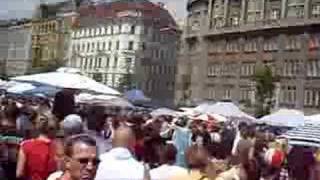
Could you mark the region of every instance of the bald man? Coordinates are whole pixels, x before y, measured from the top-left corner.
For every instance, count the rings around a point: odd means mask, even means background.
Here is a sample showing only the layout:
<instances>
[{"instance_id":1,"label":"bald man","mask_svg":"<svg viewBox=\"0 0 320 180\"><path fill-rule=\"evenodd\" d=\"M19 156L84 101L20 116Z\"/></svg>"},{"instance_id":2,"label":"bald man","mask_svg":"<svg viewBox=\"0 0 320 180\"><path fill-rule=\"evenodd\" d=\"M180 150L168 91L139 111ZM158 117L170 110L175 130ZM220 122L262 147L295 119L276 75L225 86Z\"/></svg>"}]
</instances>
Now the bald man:
<instances>
[{"instance_id":1,"label":"bald man","mask_svg":"<svg viewBox=\"0 0 320 180\"><path fill-rule=\"evenodd\" d=\"M101 162L98 168L95 180L144 180L144 165L135 160L130 150L133 145L134 145L135 141L135 135L129 127L119 127L115 132L113 140L113 148L108 152L101 155L100 158Z\"/></svg>"}]
</instances>

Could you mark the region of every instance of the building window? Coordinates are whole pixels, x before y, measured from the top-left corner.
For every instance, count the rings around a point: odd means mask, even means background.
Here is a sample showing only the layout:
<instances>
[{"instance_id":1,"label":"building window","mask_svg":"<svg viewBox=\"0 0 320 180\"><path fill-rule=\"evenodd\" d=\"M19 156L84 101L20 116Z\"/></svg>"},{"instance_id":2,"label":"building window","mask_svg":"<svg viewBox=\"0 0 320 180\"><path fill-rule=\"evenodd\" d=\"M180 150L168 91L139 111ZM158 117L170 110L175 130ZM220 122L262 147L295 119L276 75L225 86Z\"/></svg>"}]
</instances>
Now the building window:
<instances>
[{"instance_id":1,"label":"building window","mask_svg":"<svg viewBox=\"0 0 320 180\"><path fill-rule=\"evenodd\" d=\"M118 40L116 43L116 50L119 50L120 46L120 42Z\"/></svg>"},{"instance_id":2,"label":"building window","mask_svg":"<svg viewBox=\"0 0 320 180\"><path fill-rule=\"evenodd\" d=\"M100 28L97 28L96 30L96 34L97 36L100 35Z\"/></svg>"},{"instance_id":3,"label":"building window","mask_svg":"<svg viewBox=\"0 0 320 180\"><path fill-rule=\"evenodd\" d=\"M109 41L108 46L108 47L109 52L112 48L112 43L113 42Z\"/></svg>"},{"instance_id":4,"label":"building window","mask_svg":"<svg viewBox=\"0 0 320 180\"><path fill-rule=\"evenodd\" d=\"M247 62L249 63L243 63L241 64L240 73L241 76L250 76L254 75L255 71L255 65L256 67L255 63L251 62Z\"/></svg>"},{"instance_id":5,"label":"building window","mask_svg":"<svg viewBox=\"0 0 320 180\"><path fill-rule=\"evenodd\" d=\"M263 46L264 51L277 51L278 49L278 47L277 38L265 38Z\"/></svg>"},{"instance_id":6,"label":"building window","mask_svg":"<svg viewBox=\"0 0 320 180\"><path fill-rule=\"evenodd\" d=\"M230 100L231 98L231 89L229 88L225 88L227 89L224 89L223 99L226 100Z\"/></svg>"},{"instance_id":7,"label":"building window","mask_svg":"<svg viewBox=\"0 0 320 180\"><path fill-rule=\"evenodd\" d=\"M104 41L102 44L102 50L105 50L106 48L106 43Z\"/></svg>"},{"instance_id":8,"label":"building window","mask_svg":"<svg viewBox=\"0 0 320 180\"><path fill-rule=\"evenodd\" d=\"M320 77L320 61L318 60L308 60L307 65L306 63L307 69L307 77Z\"/></svg>"},{"instance_id":9,"label":"building window","mask_svg":"<svg viewBox=\"0 0 320 180\"><path fill-rule=\"evenodd\" d=\"M101 27L101 33L103 36L106 32L106 29L103 27Z\"/></svg>"},{"instance_id":10,"label":"building window","mask_svg":"<svg viewBox=\"0 0 320 180\"><path fill-rule=\"evenodd\" d=\"M93 58L90 58L90 62L89 67L91 70L93 66Z\"/></svg>"},{"instance_id":11,"label":"building window","mask_svg":"<svg viewBox=\"0 0 320 180\"><path fill-rule=\"evenodd\" d=\"M307 106L312 106L312 91L310 90L305 90L304 93L304 105Z\"/></svg>"},{"instance_id":12,"label":"building window","mask_svg":"<svg viewBox=\"0 0 320 180\"><path fill-rule=\"evenodd\" d=\"M219 64L213 64L209 66L208 69L208 76L211 77L217 76L221 74L221 65Z\"/></svg>"},{"instance_id":13,"label":"building window","mask_svg":"<svg viewBox=\"0 0 320 180\"><path fill-rule=\"evenodd\" d=\"M160 50L160 59L164 59L164 50Z\"/></svg>"},{"instance_id":14,"label":"building window","mask_svg":"<svg viewBox=\"0 0 320 180\"><path fill-rule=\"evenodd\" d=\"M133 41L129 41L128 48L128 50L133 50L134 48L134 42Z\"/></svg>"},{"instance_id":15,"label":"building window","mask_svg":"<svg viewBox=\"0 0 320 180\"><path fill-rule=\"evenodd\" d=\"M96 49L95 48L95 43L93 41L92 45L91 50L93 53Z\"/></svg>"},{"instance_id":16,"label":"building window","mask_svg":"<svg viewBox=\"0 0 320 180\"><path fill-rule=\"evenodd\" d=\"M280 9L271 9L269 13L270 13L269 16L270 21L271 20L275 20L280 19Z\"/></svg>"},{"instance_id":17,"label":"building window","mask_svg":"<svg viewBox=\"0 0 320 180\"><path fill-rule=\"evenodd\" d=\"M97 68L98 66L98 59L96 58L94 58L94 68Z\"/></svg>"},{"instance_id":18,"label":"building window","mask_svg":"<svg viewBox=\"0 0 320 180\"><path fill-rule=\"evenodd\" d=\"M254 91L249 87L241 87L240 90L240 102L243 103L249 103L253 101L254 99Z\"/></svg>"},{"instance_id":19,"label":"building window","mask_svg":"<svg viewBox=\"0 0 320 180\"><path fill-rule=\"evenodd\" d=\"M116 68L117 68L118 64L118 57L114 57L114 62L113 67Z\"/></svg>"},{"instance_id":20,"label":"building window","mask_svg":"<svg viewBox=\"0 0 320 180\"><path fill-rule=\"evenodd\" d=\"M287 77L293 77L297 75L298 75L299 71L299 60L285 60L283 70L284 71L283 75Z\"/></svg>"},{"instance_id":21,"label":"building window","mask_svg":"<svg viewBox=\"0 0 320 180\"><path fill-rule=\"evenodd\" d=\"M110 64L110 57L107 57L106 60L106 67L109 68Z\"/></svg>"},{"instance_id":22,"label":"building window","mask_svg":"<svg viewBox=\"0 0 320 180\"><path fill-rule=\"evenodd\" d=\"M87 46L87 52L91 51L90 50L90 43L88 43Z\"/></svg>"},{"instance_id":23,"label":"building window","mask_svg":"<svg viewBox=\"0 0 320 180\"><path fill-rule=\"evenodd\" d=\"M97 50L100 51L100 42L97 42Z\"/></svg>"},{"instance_id":24,"label":"building window","mask_svg":"<svg viewBox=\"0 0 320 180\"><path fill-rule=\"evenodd\" d=\"M312 6L312 17L319 17L320 15L320 4L316 4Z\"/></svg>"},{"instance_id":25,"label":"building window","mask_svg":"<svg viewBox=\"0 0 320 180\"><path fill-rule=\"evenodd\" d=\"M239 26L239 17L235 16L236 17L232 17L230 18L230 22L231 26Z\"/></svg>"},{"instance_id":26,"label":"building window","mask_svg":"<svg viewBox=\"0 0 320 180\"><path fill-rule=\"evenodd\" d=\"M137 27L133 25L132 27L131 25L130 34L135 34L136 28Z\"/></svg>"},{"instance_id":27,"label":"building window","mask_svg":"<svg viewBox=\"0 0 320 180\"><path fill-rule=\"evenodd\" d=\"M288 17L303 18L304 16L304 0L289 0L288 5L288 10L287 15Z\"/></svg>"},{"instance_id":28,"label":"building window","mask_svg":"<svg viewBox=\"0 0 320 180\"><path fill-rule=\"evenodd\" d=\"M102 58L98 58L98 68L101 68L102 66Z\"/></svg>"},{"instance_id":29,"label":"building window","mask_svg":"<svg viewBox=\"0 0 320 180\"><path fill-rule=\"evenodd\" d=\"M239 45L237 40L231 40L227 42L226 48L226 52L229 53L234 53L239 52Z\"/></svg>"},{"instance_id":30,"label":"building window","mask_svg":"<svg viewBox=\"0 0 320 180\"><path fill-rule=\"evenodd\" d=\"M214 87L209 87L208 90L209 91L208 94L208 98L212 100L214 100L216 97L216 92Z\"/></svg>"},{"instance_id":31,"label":"building window","mask_svg":"<svg viewBox=\"0 0 320 180\"><path fill-rule=\"evenodd\" d=\"M254 22L258 21L262 19L261 14L262 16L262 9L263 5L261 0L250 0L248 1L247 16L247 21L250 22Z\"/></svg>"},{"instance_id":32,"label":"building window","mask_svg":"<svg viewBox=\"0 0 320 180\"><path fill-rule=\"evenodd\" d=\"M287 50L300 50L301 48L301 41L299 37L300 36L294 35L290 35L292 36L287 36L287 38L285 48Z\"/></svg>"},{"instance_id":33,"label":"building window","mask_svg":"<svg viewBox=\"0 0 320 180\"><path fill-rule=\"evenodd\" d=\"M85 58L84 61L84 69L87 69L88 65L88 58Z\"/></svg>"},{"instance_id":34,"label":"building window","mask_svg":"<svg viewBox=\"0 0 320 180\"><path fill-rule=\"evenodd\" d=\"M244 47L244 51L247 52L256 52L257 50L257 39L255 38L253 39L249 39L247 40L245 45Z\"/></svg>"},{"instance_id":35,"label":"building window","mask_svg":"<svg viewBox=\"0 0 320 180\"><path fill-rule=\"evenodd\" d=\"M130 70L132 67L132 58L126 58L126 66L127 70Z\"/></svg>"},{"instance_id":36,"label":"building window","mask_svg":"<svg viewBox=\"0 0 320 180\"><path fill-rule=\"evenodd\" d=\"M119 28L119 33L122 33L122 25L120 23Z\"/></svg>"}]
</instances>

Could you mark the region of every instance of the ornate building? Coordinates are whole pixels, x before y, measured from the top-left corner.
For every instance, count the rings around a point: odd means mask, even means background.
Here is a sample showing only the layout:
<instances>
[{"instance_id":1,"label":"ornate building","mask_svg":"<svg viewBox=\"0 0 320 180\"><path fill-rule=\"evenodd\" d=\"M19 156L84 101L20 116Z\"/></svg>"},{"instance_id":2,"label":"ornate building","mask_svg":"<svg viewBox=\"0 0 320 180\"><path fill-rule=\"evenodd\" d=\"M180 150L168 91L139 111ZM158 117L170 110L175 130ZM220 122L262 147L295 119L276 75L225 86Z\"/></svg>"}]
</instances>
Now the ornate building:
<instances>
[{"instance_id":1,"label":"ornate building","mask_svg":"<svg viewBox=\"0 0 320 180\"><path fill-rule=\"evenodd\" d=\"M217 100L232 100L251 108L255 101L255 85L252 80L252 76L258 66L270 66L274 74L279 76L280 80L277 84L275 99L276 108L285 107L302 109L311 113L319 108L320 104L320 59L319 55L320 49L320 0L189 0L187 6L188 13L187 26L184 32L183 46L178 63L178 70L176 92L176 102L191 100L195 101L208 99Z\"/></svg>"},{"instance_id":2,"label":"ornate building","mask_svg":"<svg viewBox=\"0 0 320 180\"><path fill-rule=\"evenodd\" d=\"M49 66L56 66L63 65L66 61L67 54L70 40L70 34L73 27L77 25L77 11L80 6L89 3L89 0L65 0L67 1L51 4L41 4L36 11L32 21L32 68L35 69L43 68Z\"/></svg>"},{"instance_id":3,"label":"ornate building","mask_svg":"<svg viewBox=\"0 0 320 180\"><path fill-rule=\"evenodd\" d=\"M23 75L29 71L31 67L32 64L31 59L31 46L32 40L31 36L32 32L30 20L21 20L16 22L12 22L9 28L7 29L9 30L8 35L8 55L6 63L6 75L8 76L12 76Z\"/></svg>"},{"instance_id":4,"label":"ornate building","mask_svg":"<svg viewBox=\"0 0 320 180\"><path fill-rule=\"evenodd\" d=\"M166 9L160 4L154 4L147 0L116 0L109 3L102 3L80 8L79 13L79 20L80 26L72 32L72 36L71 45L69 49L69 66L79 68L85 74L112 87L117 88L124 91L133 88L138 88L144 91L156 104L167 105L172 105L174 97L174 87L177 43L180 35L175 22Z\"/></svg>"}]
</instances>

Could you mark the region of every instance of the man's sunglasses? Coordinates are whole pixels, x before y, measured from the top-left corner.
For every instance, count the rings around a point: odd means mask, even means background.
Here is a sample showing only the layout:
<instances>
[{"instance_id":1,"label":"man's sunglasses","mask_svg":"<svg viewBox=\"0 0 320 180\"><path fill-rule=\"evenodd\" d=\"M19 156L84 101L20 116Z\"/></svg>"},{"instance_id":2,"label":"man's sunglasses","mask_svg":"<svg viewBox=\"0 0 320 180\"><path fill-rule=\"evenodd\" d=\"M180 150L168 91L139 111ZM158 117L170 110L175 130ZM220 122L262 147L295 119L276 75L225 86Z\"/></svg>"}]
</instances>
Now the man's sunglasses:
<instances>
[{"instance_id":1,"label":"man's sunglasses","mask_svg":"<svg viewBox=\"0 0 320 180\"><path fill-rule=\"evenodd\" d=\"M92 164L92 165L97 166L100 162L101 161L97 158L93 159L87 158L78 158L80 159L76 159L80 164L84 165L88 165L89 162L93 163Z\"/></svg>"}]
</instances>

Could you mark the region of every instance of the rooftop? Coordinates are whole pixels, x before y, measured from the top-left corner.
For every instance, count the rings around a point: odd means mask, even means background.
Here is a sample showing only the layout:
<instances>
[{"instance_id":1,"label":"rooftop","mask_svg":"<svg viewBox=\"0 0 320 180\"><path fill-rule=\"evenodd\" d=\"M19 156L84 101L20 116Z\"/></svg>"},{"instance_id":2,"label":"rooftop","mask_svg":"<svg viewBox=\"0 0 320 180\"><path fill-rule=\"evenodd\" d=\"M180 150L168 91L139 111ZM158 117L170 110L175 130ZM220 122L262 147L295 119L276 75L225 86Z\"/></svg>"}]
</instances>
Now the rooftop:
<instances>
[{"instance_id":1,"label":"rooftop","mask_svg":"<svg viewBox=\"0 0 320 180\"><path fill-rule=\"evenodd\" d=\"M113 0L112 2L106 3L102 3L94 5L93 4L79 7L79 11L80 17L85 17L90 16L94 18L118 18L120 12L128 12L128 11L140 13L142 17L147 17L156 20L158 20L160 25L164 27L169 26L176 26L176 22L175 21L168 11L160 4L156 4L151 2L147 0Z\"/></svg>"}]
</instances>

